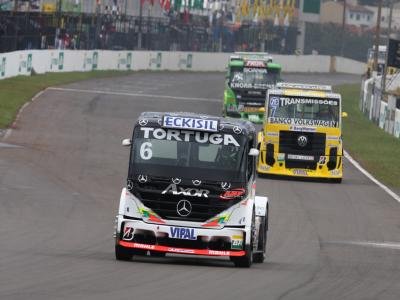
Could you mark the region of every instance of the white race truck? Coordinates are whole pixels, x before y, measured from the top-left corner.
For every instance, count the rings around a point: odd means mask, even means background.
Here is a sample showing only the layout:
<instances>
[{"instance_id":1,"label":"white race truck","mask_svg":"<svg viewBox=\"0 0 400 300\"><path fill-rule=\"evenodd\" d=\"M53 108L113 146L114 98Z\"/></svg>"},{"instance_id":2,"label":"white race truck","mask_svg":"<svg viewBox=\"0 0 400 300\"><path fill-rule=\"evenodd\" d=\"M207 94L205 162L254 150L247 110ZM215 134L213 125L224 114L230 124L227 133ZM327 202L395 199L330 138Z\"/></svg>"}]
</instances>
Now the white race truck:
<instances>
[{"instance_id":1,"label":"white race truck","mask_svg":"<svg viewBox=\"0 0 400 300\"><path fill-rule=\"evenodd\" d=\"M131 148L127 185L122 190L115 229L115 254L117 260L129 260L135 255L163 256L167 253L229 257L237 267L250 267L253 262L260 263L264 261L266 251L268 224L268 198L255 196L256 184L256 162L259 152L256 147L257 138L255 129L251 122L189 113L168 113L146 112L141 114L134 127L132 139L125 139L122 144Z\"/></svg>"}]
</instances>

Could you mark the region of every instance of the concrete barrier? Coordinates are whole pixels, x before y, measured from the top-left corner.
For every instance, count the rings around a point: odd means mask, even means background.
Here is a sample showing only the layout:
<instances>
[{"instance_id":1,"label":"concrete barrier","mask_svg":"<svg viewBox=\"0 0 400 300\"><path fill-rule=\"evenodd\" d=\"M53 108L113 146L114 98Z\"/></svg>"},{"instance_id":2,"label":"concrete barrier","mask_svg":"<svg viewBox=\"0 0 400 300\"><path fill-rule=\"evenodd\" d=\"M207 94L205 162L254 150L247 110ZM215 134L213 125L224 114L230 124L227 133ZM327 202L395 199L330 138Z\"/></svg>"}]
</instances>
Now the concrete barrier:
<instances>
[{"instance_id":1,"label":"concrete barrier","mask_svg":"<svg viewBox=\"0 0 400 300\"><path fill-rule=\"evenodd\" d=\"M395 119L394 134L395 137L400 138L400 109L396 109L395 115Z\"/></svg>"},{"instance_id":2,"label":"concrete barrier","mask_svg":"<svg viewBox=\"0 0 400 300\"><path fill-rule=\"evenodd\" d=\"M81 71L104 70L165 70L176 71L180 70L225 72L230 53L179 52L153 51L115 51L93 50L26 50L0 54L0 79L23 75L30 75L32 71L36 73ZM274 60L282 65L284 72L301 72L328 73L333 71L354 74L361 74L364 69L364 64L359 62L343 58L336 58L320 55L305 55L301 56L291 55L273 55Z\"/></svg>"},{"instance_id":3,"label":"concrete barrier","mask_svg":"<svg viewBox=\"0 0 400 300\"><path fill-rule=\"evenodd\" d=\"M383 101L381 93L381 85L382 77L378 76L363 81L361 85L361 91L360 108L366 117L376 122L380 128L400 139L400 110L396 108L397 96L392 94L388 94L387 100ZM391 80L390 76L388 80Z\"/></svg>"}]
</instances>

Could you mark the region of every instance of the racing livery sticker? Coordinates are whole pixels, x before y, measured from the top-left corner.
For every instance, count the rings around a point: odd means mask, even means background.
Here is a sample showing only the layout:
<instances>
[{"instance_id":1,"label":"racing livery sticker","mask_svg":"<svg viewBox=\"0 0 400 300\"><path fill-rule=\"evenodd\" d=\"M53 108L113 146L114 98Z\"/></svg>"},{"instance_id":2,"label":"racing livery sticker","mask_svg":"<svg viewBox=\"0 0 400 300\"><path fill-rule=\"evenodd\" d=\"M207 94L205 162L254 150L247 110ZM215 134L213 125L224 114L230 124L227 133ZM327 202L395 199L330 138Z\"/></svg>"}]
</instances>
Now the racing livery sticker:
<instances>
[{"instance_id":1,"label":"racing livery sticker","mask_svg":"<svg viewBox=\"0 0 400 300\"><path fill-rule=\"evenodd\" d=\"M327 99L309 98L281 97L279 99L279 106L286 106L293 105L302 104L315 105L313 104L323 105L338 106L339 104L337 100Z\"/></svg>"},{"instance_id":2,"label":"racing livery sticker","mask_svg":"<svg viewBox=\"0 0 400 300\"><path fill-rule=\"evenodd\" d=\"M337 127L338 123L339 122L333 121L329 121L314 119L296 119L288 118L272 117L268 117L268 122L272 124L276 124L297 125L313 126L326 127Z\"/></svg>"},{"instance_id":3,"label":"racing livery sticker","mask_svg":"<svg viewBox=\"0 0 400 300\"><path fill-rule=\"evenodd\" d=\"M193 228L177 227L170 227L170 238L181 239L192 240L196 240L197 238L195 231Z\"/></svg>"},{"instance_id":4,"label":"racing livery sticker","mask_svg":"<svg viewBox=\"0 0 400 300\"><path fill-rule=\"evenodd\" d=\"M123 239L126 240L133 240L134 236L133 231L134 233L134 228L130 227L125 227L123 235Z\"/></svg>"},{"instance_id":5,"label":"racing livery sticker","mask_svg":"<svg viewBox=\"0 0 400 300\"><path fill-rule=\"evenodd\" d=\"M165 129L161 128L145 127L141 127L140 130L143 131L143 135L145 139L170 140L190 142L194 141L198 143L208 143L218 145L222 144L225 145L232 145L238 147L240 146L238 142L233 135L228 134L224 134L204 132L198 132L181 130ZM241 129L238 127L240 130L241 133ZM239 132L239 130L236 131Z\"/></svg>"},{"instance_id":6,"label":"racing livery sticker","mask_svg":"<svg viewBox=\"0 0 400 300\"><path fill-rule=\"evenodd\" d=\"M161 193L164 194L171 193L174 195L179 195L195 197L202 197L207 198L210 193L210 191L205 189L200 189L194 188L188 187L190 188L177 187L177 185L173 183L172 183Z\"/></svg>"},{"instance_id":7,"label":"racing livery sticker","mask_svg":"<svg viewBox=\"0 0 400 300\"><path fill-rule=\"evenodd\" d=\"M224 192L224 193L220 195L220 199L227 200L231 200L240 197L242 197L245 193L246 192L244 188L235 188L237 189L228 190Z\"/></svg>"}]
</instances>

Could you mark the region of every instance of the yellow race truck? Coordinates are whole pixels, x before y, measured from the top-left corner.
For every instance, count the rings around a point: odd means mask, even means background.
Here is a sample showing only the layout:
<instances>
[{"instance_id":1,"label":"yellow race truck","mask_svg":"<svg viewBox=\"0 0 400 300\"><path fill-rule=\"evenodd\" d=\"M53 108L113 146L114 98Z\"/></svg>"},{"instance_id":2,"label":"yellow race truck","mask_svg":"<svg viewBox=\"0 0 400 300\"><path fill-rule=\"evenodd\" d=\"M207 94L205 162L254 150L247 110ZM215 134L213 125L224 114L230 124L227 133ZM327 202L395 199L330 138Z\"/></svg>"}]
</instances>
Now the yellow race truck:
<instances>
[{"instance_id":1,"label":"yellow race truck","mask_svg":"<svg viewBox=\"0 0 400 300\"><path fill-rule=\"evenodd\" d=\"M332 92L331 86L287 83L278 83L276 88L268 91L267 95L263 129L258 135L258 146L260 150L257 166L258 174L270 174L290 176L321 178L328 178L335 182L341 183L342 177L342 163L343 150L341 126L342 111L341 106L341 95Z\"/></svg>"}]
</instances>

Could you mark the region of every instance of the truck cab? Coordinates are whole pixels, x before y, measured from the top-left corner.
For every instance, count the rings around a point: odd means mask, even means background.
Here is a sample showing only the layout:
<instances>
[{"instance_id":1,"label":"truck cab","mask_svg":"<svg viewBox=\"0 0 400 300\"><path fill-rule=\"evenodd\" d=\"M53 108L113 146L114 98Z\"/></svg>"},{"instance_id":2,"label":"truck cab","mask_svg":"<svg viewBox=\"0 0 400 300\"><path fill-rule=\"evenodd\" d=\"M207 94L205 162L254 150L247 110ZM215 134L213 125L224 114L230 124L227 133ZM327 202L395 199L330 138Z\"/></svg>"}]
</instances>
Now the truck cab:
<instances>
[{"instance_id":1,"label":"truck cab","mask_svg":"<svg viewBox=\"0 0 400 300\"><path fill-rule=\"evenodd\" d=\"M272 62L272 57L266 54L254 54L238 53L230 57L226 79L224 95L223 110L223 116L245 119L255 123L262 123L264 111L266 93L268 89L273 88L277 82L281 80L280 75L281 69L280 65Z\"/></svg>"},{"instance_id":2,"label":"truck cab","mask_svg":"<svg viewBox=\"0 0 400 300\"><path fill-rule=\"evenodd\" d=\"M257 170L259 174L322 178L327 178L335 182L341 182L343 174L342 169L343 165L342 120L341 95L332 92L331 86L313 85L290 83L279 83L276 89L268 90L263 128L258 137L260 153L257 165ZM343 116L348 115L343 112Z\"/></svg>"},{"instance_id":3,"label":"truck cab","mask_svg":"<svg viewBox=\"0 0 400 300\"><path fill-rule=\"evenodd\" d=\"M259 152L256 148L257 140L255 128L249 121L229 120L218 117L188 113L172 113L146 112L141 114L134 127L132 138L123 140L123 145L130 146L130 156L126 188L122 189L115 230L115 252L117 260L128 260L135 255L163 256L167 253L229 257L238 267L249 267L252 262L263 262L265 253L268 218L268 198L255 196L256 180L256 160Z\"/></svg>"}]
</instances>

